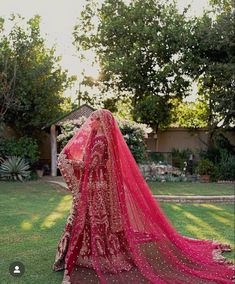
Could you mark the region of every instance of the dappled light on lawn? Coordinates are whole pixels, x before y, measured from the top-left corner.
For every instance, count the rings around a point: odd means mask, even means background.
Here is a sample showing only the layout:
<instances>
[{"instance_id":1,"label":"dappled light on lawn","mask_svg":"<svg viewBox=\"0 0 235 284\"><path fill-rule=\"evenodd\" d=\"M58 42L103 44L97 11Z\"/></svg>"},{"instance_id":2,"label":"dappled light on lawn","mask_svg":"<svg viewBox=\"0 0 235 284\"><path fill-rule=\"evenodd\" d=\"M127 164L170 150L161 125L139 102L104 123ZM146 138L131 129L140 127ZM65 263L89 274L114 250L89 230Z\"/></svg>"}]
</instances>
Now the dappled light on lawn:
<instances>
[{"instance_id":1,"label":"dappled light on lawn","mask_svg":"<svg viewBox=\"0 0 235 284\"><path fill-rule=\"evenodd\" d=\"M234 217L233 210L227 210L225 208L230 205L220 204L222 205L213 204L174 204L160 203L169 218L176 227L178 231L184 235L194 238L201 239L211 239L217 241L228 243L231 242L231 238L234 239ZM235 246L231 243L232 247Z\"/></svg>"},{"instance_id":2,"label":"dappled light on lawn","mask_svg":"<svg viewBox=\"0 0 235 284\"><path fill-rule=\"evenodd\" d=\"M64 219L69 210L71 206L72 198L72 196L68 195L67 195L63 197L58 205L53 212L52 212L47 216L43 222L40 227L43 229L45 228L49 228L55 225L55 224L58 219Z\"/></svg>"},{"instance_id":3,"label":"dappled light on lawn","mask_svg":"<svg viewBox=\"0 0 235 284\"><path fill-rule=\"evenodd\" d=\"M186 224L186 229L190 234L191 235L195 236L193 237L199 239L204 239L206 238L205 235L201 229L200 231L200 227L199 229L198 225L196 225L188 224L187 226Z\"/></svg>"},{"instance_id":4,"label":"dappled light on lawn","mask_svg":"<svg viewBox=\"0 0 235 284\"><path fill-rule=\"evenodd\" d=\"M234 218L234 213L230 213L226 211L225 211L223 207L219 205L207 204L192 204L193 207L200 207L198 208L203 207L201 208L209 209L209 210L214 212L214 211L218 212L216 211L221 211L220 214L221 214L228 217L233 218ZM208 210L206 210L204 211L208 212ZM210 210L211 209L213 210Z\"/></svg>"},{"instance_id":5,"label":"dappled light on lawn","mask_svg":"<svg viewBox=\"0 0 235 284\"><path fill-rule=\"evenodd\" d=\"M32 229L33 225L33 223L34 223L39 220L39 216L37 215L31 215L33 216L29 219L31 220L23 220L20 225L21 229L27 231L31 229Z\"/></svg>"},{"instance_id":6,"label":"dappled light on lawn","mask_svg":"<svg viewBox=\"0 0 235 284\"><path fill-rule=\"evenodd\" d=\"M32 223L31 223L28 221L24 220L21 224L21 228L24 230L30 230L32 227L33 226Z\"/></svg>"},{"instance_id":7,"label":"dappled light on lawn","mask_svg":"<svg viewBox=\"0 0 235 284\"><path fill-rule=\"evenodd\" d=\"M198 233L200 227L200 235L199 237L197 232L197 236L197 237L204 238L206 238L206 234L208 237L208 232L210 235L214 235L215 233L214 229L206 222L204 221L200 218L196 216L189 212L183 212L183 215L187 218L189 219L189 225L186 226L186 228L190 228L190 230L192 230L192 226L194 228L193 222L194 223L195 223L197 230ZM194 229L194 231L193 233L196 233ZM205 235L204 233L205 231ZM190 232L192 233L191 231Z\"/></svg>"},{"instance_id":8,"label":"dappled light on lawn","mask_svg":"<svg viewBox=\"0 0 235 284\"><path fill-rule=\"evenodd\" d=\"M182 211L182 207L181 209L180 205L171 205L171 209L172 207L173 209L178 211Z\"/></svg>"},{"instance_id":9,"label":"dappled light on lawn","mask_svg":"<svg viewBox=\"0 0 235 284\"><path fill-rule=\"evenodd\" d=\"M214 213L210 213L210 211L208 214L218 221L219 222L220 222L226 225L231 227L232 228L233 228L233 224L231 224L230 220L224 217L218 215Z\"/></svg>"},{"instance_id":10,"label":"dappled light on lawn","mask_svg":"<svg viewBox=\"0 0 235 284\"><path fill-rule=\"evenodd\" d=\"M1 254L3 267L8 267L8 262L17 257L27 266L27 274L21 283L61 283L62 279L62 274L56 274L51 272L51 266L55 256L55 249L64 227L72 199L71 195L63 191L58 192L48 183L41 181L28 183L0 182L0 199L1 207L6 209L1 211L2 231L0 238L2 246ZM160 202L161 207L179 232L184 235L194 238L212 239L228 243L232 246L232 252L224 253L227 258L234 261L234 204L185 204ZM10 274L6 268L1 275L1 283L11 283ZM180 187L183 185L173 184L174 188ZM184 213L188 212L192 215L185 216ZM189 218L193 215L197 218ZM204 222L202 226L200 220ZM208 222L209 226L205 227Z\"/></svg>"},{"instance_id":11,"label":"dappled light on lawn","mask_svg":"<svg viewBox=\"0 0 235 284\"><path fill-rule=\"evenodd\" d=\"M203 207L209 209L213 209L223 211L224 209L216 205L212 204L194 204L195 207Z\"/></svg>"}]
</instances>

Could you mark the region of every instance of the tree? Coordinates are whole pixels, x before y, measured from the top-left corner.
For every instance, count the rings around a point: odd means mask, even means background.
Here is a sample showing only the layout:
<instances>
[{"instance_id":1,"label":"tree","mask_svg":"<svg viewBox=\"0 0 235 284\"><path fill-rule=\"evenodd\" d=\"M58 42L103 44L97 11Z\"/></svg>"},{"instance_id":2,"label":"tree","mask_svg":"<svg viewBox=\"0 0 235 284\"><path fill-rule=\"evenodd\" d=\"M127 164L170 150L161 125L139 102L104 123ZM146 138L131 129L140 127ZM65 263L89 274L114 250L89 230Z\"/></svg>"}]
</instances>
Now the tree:
<instances>
[{"instance_id":1,"label":"tree","mask_svg":"<svg viewBox=\"0 0 235 284\"><path fill-rule=\"evenodd\" d=\"M6 62L4 68L1 72L0 70L0 102L1 100L0 109L0 125L2 126L4 123L4 118L9 110L12 109L18 105L18 101L15 99L14 95L14 91L16 75L16 66L14 66L14 72L13 72L11 80L10 81L7 77L7 64Z\"/></svg>"},{"instance_id":2,"label":"tree","mask_svg":"<svg viewBox=\"0 0 235 284\"><path fill-rule=\"evenodd\" d=\"M151 126L157 134L158 128L163 129L170 125L172 118L171 113L172 103L168 102L164 97L154 96L149 96L137 105L133 113L134 113L134 117L136 121L140 122L145 123Z\"/></svg>"},{"instance_id":3,"label":"tree","mask_svg":"<svg viewBox=\"0 0 235 284\"><path fill-rule=\"evenodd\" d=\"M14 78L14 92L12 87L9 91L14 99L11 104L17 101L17 105L13 107L9 106L8 110L4 117L4 122L10 125L22 135L27 135L34 136L40 131L41 127L62 113L61 106L64 102L63 91L71 85L75 78L74 76L68 77L66 69L64 72L59 64L61 58L55 55L55 47L47 48L44 40L40 33L40 17L36 16L28 20L26 24L26 28L23 28L21 24L16 21L19 20L24 24L24 19L20 17L17 19L14 15L11 19L13 26L8 35L4 30L4 25L2 20L2 29L0 29L1 36L0 41L0 73L4 75L5 81L10 82L11 78ZM0 97L4 96L4 82L0 82ZM5 67L7 62L7 69Z\"/></svg>"},{"instance_id":4,"label":"tree","mask_svg":"<svg viewBox=\"0 0 235 284\"><path fill-rule=\"evenodd\" d=\"M16 66L15 62L14 62L11 67L13 68L10 79L8 73L9 69L7 58L8 59L11 53L11 50L7 48L8 46L7 40L6 38L2 38L0 42L0 61L1 63L0 76L0 126L2 129L4 122L4 118L7 113L10 109L12 109L18 105L18 102L14 96L14 92L16 76ZM3 32L4 20L3 18L0 18L0 33ZM5 56L3 56L3 51L4 49Z\"/></svg>"},{"instance_id":5,"label":"tree","mask_svg":"<svg viewBox=\"0 0 235 284\"><path fill-rule=\"evenodd\" d=\"M79 85L79 89L77 92L78 107L79 105L80 107L81 101L85 102L91 106L92 106L95 108L104 107L104 103L103 105L105 95L104 95L100 89L101 85L99 82L92 77L91 76L87 76L83 74L83 79ZM83 86L83 91L81 87L81 86Z\"/></svg>"},{"instance_id":6,"label":"tree","mask_svg":"<svg viewBox=\"0 0 235 284\"><path fill-rule=\"evenodd\" d=\"M177 126L195 129L198 128L206 128L208 124L208 106L205 100L201 100L199 99L194 102L182 102L177 105L174 110L172 115L175 117L175 123Z\"/></svg>"},{"instance_id":7,"label":"tree","mask_svg":"<svg viewBox=\"0 0 235 284\"><path fill-rule=\"evenodd\" d=\"M234 0L210 0L209 2L212 7L214 10L219 12L220 14L221 12L222 11L230 11L235 8L235 4Z\"/></svg>"},{"instance_id":8,"label":"tree","mask_svg":"<svg viewBox=\"0 0 235 284\"><path fill-rule=\"evenodd\" d=\"M218 128L229 128L235 125L235 76L234 78L235 70L235 54L234 50L235 44L234 21L234 9L228 9L226 11L221 9L220 14L212 13L212 17L209 13L205 13L201 18L198 18L193 32L194 38L191 44L191 57L187 58L190 74L195 80L198 80L199 94L207 104L208 108L208 120L209 134L208 146L213 142L213 135L215 135Z\"/></svg>"},{"instance_id":9,"label":"tree","mask_svg":"<svg viewBox=\"0 0 235 284\"><path fill-rule=\"evenodd\" d=\"M190 20L187 20L184 13L180 14L174 4L164 4L159 1L151 0L140 0L132 1L128 4L120 0L106 0L99 9L93 1L89 1L81 16L80 22L75 26L74 33L74 42L79 51L91 49L96 52L101 69L102 75L102 83L108 90L115 90L115 96L113 102L118 101L121 96L129 96L132 101L132 107L139 109L144 100L152 96L163 97L165 102L169 107L169 101L174 97L181 98L187 95L191 81L185 75L183 70L184 62L182 59L182 54L186 46L188 34L190 29ZM93 24L98 16L98 25Z\"/></svg>"}]
</instances>

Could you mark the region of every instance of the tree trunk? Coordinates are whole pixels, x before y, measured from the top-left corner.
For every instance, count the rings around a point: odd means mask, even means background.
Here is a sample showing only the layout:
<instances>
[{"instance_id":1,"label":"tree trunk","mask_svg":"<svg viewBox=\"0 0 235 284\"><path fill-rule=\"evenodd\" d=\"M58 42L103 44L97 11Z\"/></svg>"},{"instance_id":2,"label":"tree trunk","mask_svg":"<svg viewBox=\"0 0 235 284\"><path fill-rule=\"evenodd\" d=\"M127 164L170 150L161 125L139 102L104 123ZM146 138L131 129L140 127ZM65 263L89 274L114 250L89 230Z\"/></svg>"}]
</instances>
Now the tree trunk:
<instances>
[{"instance_id":1,"label":"tree trunk","mask_svg":"<svg viewBox=\"0 0 235 284\"><path fill-rule=\"evenodd\" d=\"M51 176L57 176L57 151L56 134L56 125L51 125L50 131L51 137Z\"/></svg>"}]
</instances>

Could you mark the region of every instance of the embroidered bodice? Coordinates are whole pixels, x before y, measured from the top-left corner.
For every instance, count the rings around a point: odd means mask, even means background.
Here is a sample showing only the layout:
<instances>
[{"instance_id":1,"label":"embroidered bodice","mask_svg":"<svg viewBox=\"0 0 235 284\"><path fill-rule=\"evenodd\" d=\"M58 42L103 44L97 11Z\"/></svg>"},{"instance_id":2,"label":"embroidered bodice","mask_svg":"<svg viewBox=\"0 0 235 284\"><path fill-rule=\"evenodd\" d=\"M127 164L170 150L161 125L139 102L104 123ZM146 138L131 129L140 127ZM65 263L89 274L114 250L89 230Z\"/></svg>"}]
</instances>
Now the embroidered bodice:
<instances>
[{"instance_id":1,"label":"embroidered bodice","mask_svg":"<svg viewBox=\"0 0 235 284\"><path fill-rule=\"evenodd\" d=\"M107 145L107 140L105 136L103 135L96 135L93 140L91 147L91 160L90 169L92 170L106 167L106 163L108 158Z\"/></svg>"}]
</instances>

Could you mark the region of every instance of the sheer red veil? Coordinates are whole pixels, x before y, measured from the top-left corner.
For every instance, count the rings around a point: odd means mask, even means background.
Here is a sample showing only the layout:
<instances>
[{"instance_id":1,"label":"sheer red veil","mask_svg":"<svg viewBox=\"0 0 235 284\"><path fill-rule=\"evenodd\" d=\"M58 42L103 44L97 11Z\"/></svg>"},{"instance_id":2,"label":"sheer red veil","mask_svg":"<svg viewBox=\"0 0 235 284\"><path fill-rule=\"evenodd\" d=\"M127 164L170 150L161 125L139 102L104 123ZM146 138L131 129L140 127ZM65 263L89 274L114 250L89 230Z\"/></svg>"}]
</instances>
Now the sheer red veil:
<instances>
[{"instance_id":1,"label":"sheer red veil","mask_svg":"<svg viewBox=\"0 0 235 284\"><path fill-rule=\"evenodd\" d=\"M199 240L186 237L179 234L167 218L154 198L137 165L123 137L116 121L110 111L104 109L93 112L88 119L64 148L59 156L58 165L65 180L73 195L73 209L66 227L66 233L63 238L63 256L60 260L61 268L65 268L63 283L131 283L135 284L146 283L188 283L192 284L207 283L233 283L234 271L234 265L226 260L220 253L231 249L228 245L209 240ZM93 162L92 149L94 139L97 135L97 128L93 126L95 120L99 120L107 148L103 162L107 168L105 195L108 196L106 203L108 215L105 230L109 231L110 239L105 241L100 238L99 227L93 217L97 214L97 203L91 204L90 194L91 186L90 170ZM92 212L89 220L91 244L90 253L91 263L90 267L83 267L76 264L79 256L81 247L79 243L82 236L87 218L88 206ZM114 254L100 253L100 248L103 244L106 251L111 251L114 246L121 246L121 257Z\"/></svg>"}]
</instances>

